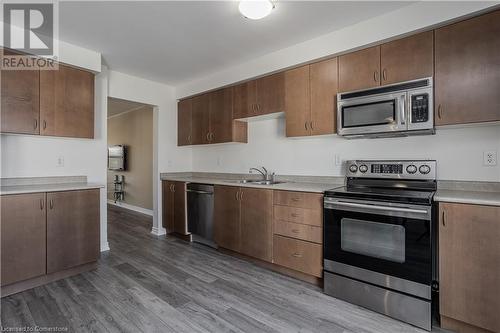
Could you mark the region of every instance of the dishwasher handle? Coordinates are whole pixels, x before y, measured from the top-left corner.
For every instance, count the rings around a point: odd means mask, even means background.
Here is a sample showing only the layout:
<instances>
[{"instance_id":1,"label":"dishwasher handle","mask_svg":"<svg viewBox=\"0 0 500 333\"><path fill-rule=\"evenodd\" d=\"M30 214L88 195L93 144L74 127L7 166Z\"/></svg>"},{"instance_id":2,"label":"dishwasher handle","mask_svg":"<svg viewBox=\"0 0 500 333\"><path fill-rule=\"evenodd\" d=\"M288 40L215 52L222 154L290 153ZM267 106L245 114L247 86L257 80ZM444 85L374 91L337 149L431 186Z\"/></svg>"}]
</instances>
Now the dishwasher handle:
<instances>
[{"instance_id":1,"label":"dishwasher handle","mask_svg":"<svg viewBox=\"0 0 500 333\"><path fill-rule=\"evenodd\" d=\"M196 190L187 189L186 192L189 192L199 194L213 195L213 192L204 191Z\"/></svg>"}]
</instances>

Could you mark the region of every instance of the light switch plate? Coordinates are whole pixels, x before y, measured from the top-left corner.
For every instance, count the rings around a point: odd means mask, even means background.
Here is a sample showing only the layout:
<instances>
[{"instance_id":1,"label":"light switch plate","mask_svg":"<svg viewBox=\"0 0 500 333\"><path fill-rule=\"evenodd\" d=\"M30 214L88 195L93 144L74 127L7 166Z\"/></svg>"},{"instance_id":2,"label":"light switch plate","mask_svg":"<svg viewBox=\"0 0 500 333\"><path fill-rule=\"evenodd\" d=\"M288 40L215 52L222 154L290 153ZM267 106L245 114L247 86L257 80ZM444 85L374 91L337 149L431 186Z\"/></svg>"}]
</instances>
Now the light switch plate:
<instances>
[{"instance_id":1,"label":"light switch plate","mask_svg":"<svg viewBox=\"0 0 500 333\"><path fill-rule=\"evenodd\" d=\"M483 152L483 165L486 166L496 166L497 164L497 152L495 151L487 151Z\"/></svg>"}]
</instances>

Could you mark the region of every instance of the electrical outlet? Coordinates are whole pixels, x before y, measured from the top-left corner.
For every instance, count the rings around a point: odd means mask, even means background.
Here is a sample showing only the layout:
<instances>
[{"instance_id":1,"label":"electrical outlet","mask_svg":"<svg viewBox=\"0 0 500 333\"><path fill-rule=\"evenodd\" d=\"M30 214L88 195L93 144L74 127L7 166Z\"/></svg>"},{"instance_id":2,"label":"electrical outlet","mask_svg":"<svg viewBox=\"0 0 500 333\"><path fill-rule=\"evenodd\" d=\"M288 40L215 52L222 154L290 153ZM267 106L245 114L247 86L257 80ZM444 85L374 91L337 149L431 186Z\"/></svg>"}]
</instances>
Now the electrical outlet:
<instances>
[{"instance_id":1,"label":"electrical outlet","mask_svg":"<svg viewBox=\"0 0 500 333\"><path fill-rule=\"evenodd\" d=\"M497 164L497 152L495 151L487 151L483 152L483 165L486 166L496 166Z\"/></svg>"},{"instance_id":2,"label":"electrical outlet","mask_svg":"<svg viewBox=\"0 0 500 333\"><path fill-rule=\"evenodd\" d=\"M64 167L64 156L60 156L57 158L56 165L58 167Z\"/></svg>"}]
</instances>

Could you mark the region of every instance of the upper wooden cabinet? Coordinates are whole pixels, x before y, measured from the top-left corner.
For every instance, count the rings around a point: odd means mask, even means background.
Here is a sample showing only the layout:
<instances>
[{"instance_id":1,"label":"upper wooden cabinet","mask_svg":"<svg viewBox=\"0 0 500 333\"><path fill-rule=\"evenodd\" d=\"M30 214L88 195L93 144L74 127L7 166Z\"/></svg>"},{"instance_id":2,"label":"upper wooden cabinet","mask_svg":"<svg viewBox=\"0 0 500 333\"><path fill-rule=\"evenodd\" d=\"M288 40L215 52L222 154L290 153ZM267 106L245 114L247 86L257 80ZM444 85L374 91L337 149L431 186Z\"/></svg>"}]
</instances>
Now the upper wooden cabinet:
<instances>
[{"instance_id":1,"label":"upper wooden cabinet","mask_svg":"<svg viewBox=\"0 0 500 333\"><path fill-rule=\"evenodd\" d=\"M492 332L500 332L500 318L498 314L500 303L500 207L447 203L439 203L440 216L439 225L439 253L440 303L441 327L460 332L482 332L482 330L473 329L472 325Z\"/></svg>"},{"instance_id":2,"label":"upper wooden cabinet","mask_svg":"<svg viewBox=\"0 0 500 333\"><path fill-rule=\"evenodd\" d=\"M247 142L247 123L233 120L233 87L229 87L211 92L191 98L179 101L178 106L179 121L178 126L178 145L197 144L205 144L231 142Z\"/></svg>"},{"instance_id":3,"label":"upper wooden cabinet","mask_svg":"<svg viewBox=\"0 0 500 333\"><path fill-rule=\"evenodd\" d=\"M433 76L434 50L433 46L434 42L433 35L433 31L428 31L380 45L381 77L381 85L390 84Z\"/></svg>"},{"instance_id":4,"label":"upper wooden cabinet","mask_svg":"<svg viewBox=\"0 0 500 333\"><path fill-rule=\"evenodd\" d=\"M328 60L286 71L285 74L285 101L286 123L286 133L287 137L329 134L335 133L336 125L335 117L336 113L336 96L338 89L337 58L333 58Z\"/></svg>"},{"instance_id":5,"label":"upper wooden cabinet","mask_svg":"<svg viewBox=\"0 0 500 333\"><path fill-rule=\"evenodd\" d=\"M270 75L235 86L234 95L234 111L233 118L236 119L246 118L284 111L285 105L285 74L282 72Z\"/></svg>"},{"instance_id":6,"label":"upper wooden cabinet","mask_svg":"<svg viewBox=\"0 0 500 333\"><path fill-rule=\"evenodd\" d=\"M46 274L46 216L45 193L36 193L34 194L8 195L0 197L1 205L1 279L0 284L3 286Z\"/></svg>"},{"instance_id":7,"label":"upper wooden cabinet","mask_svg":"<svg viewBox=\"0 0 500 333\"><path fill-rule=\"evenodd\" d=\"M373 47L346 54L339 57L339 90L342 92L372 88L381 85L391 84L401 82L433 76L433 31L428 31Z\"/></svg>"},{"instance_id":8,"label":"upper wooden cabinet","mask_svg":"<svg viewBox=\"0 0 500 333\"><path fill-rule=\"evenodd\" d=\"M36 70L2 70L0 79L1 83L1 107L0 111L1 123L1 132L8 133L40 134L39 93L39 81L40 71Z\"/></svg>"},{"instance_id":9,"label":"upper wooden cabinet","mask_svg":"<svg viewBox=\"0 0 500 333\"><path fill-rule=\"evenodd\" d=\"M178 146L190 145L192 142L192 99L186 99L178 102Z\"/></svg>"},{"instance_id":10,"label":"upper wooden cabinet","mask_svg":"<svg viewBox=\"0 0 500 333\"><path fill-rule=\"evenodd\" d=\"M380 46L376 46L342 55L338 58L339 64L339 91L343 92L376 87L380 85Z\"/></svg>"},{"instance_id":11,"label":"upper wooden cabinet","mask_svg":"<svg viewBox=\"0 0 500 333\"><path fill-rule=\"evenodd\" d=\"M188 235L186 217L186 182L170 181L162 181L162 201L163 205L162 224L169 234L173 232L183 235Z\"/></svg>"},{"instance_id":12,"label":"upper wooden cabinet","mask_svg":"<svg viewBox=\"0 0 500 333\"><path fill-rule=\"evenodd\" d=\"M460 22L435 30L435 91L436 125L458 124L479 122L500 121L500 10Z\"/></svg>"},{"instance_id":13,"label":"upper wooden cabinet","mask_svg":"<svg viewBox=\"0 0 500 333\"><path fill-rule=\"evenodd\" d=\"M40 120L41 124L40 133L42 135L69 137L90 138L94 138L94 75L89 72L59 64L58 70L46 70L40 71Z\"/></svg>"}]
</instances>

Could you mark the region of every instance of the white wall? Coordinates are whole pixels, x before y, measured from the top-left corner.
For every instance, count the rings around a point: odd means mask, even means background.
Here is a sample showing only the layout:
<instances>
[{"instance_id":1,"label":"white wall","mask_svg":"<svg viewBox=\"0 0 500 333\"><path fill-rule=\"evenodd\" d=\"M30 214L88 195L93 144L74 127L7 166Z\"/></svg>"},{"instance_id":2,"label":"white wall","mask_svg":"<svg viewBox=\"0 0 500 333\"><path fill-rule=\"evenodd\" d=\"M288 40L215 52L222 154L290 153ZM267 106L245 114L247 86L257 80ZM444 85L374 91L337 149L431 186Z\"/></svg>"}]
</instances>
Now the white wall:
<instances>
[{"instance_id":1,"label":"white wall","mask_svg":"<svg viewBox=\"0 0 500 333\"><path fill-rule=\"evenodd\" d=\"M500 125L454 129L438 129L437 134L432 136L418 136L402 138L378 139L362 139L348 140L335 135L296 139L286 138L284 119L274 119L249 123L248 144L224 144L193 147L193 171L247 173L250 167L263 166L283 175L301 175L334 176L345 175L345 161L351 159L436 159L438 163L438 178L442 180L465 180L500 181L500 165L493 167L483 166L483 151L490 150L500 151ZM339 166L334 163L337 154L343 163Z\"/></svg>"},{"instance_id":2,"label":"white wall","mask_svg":"<svg viewBox=\"0 0 500 333\"><path fill-rule=\"evenodd\" d=\"M161 182L159 176L160 172L191 171L192 163L191 148L185 147L177 147L177 122L176 101L174 97L174 88L166 85L132 76L118 72L109 71L109 96L112 97L148 104L154 106L153 123L154 152L153 175L153 228L152 232L159 235L165 233L164 229L161 225L161 214L157 214L162 210L161 199Z\"/></svg>"},{"instance_id":3,"label":"white wall","mask_svg":"<svg viewBox=\"0 0 500 333\"><path fill-rule=\"evenodd\" d=\"M88 181L106 185L107 152L106 116L107 104L107 75L105 67L95 78L95 139L84 139L2 134L0 135L1 157L1 170L0 174L1 178L20 177L71 176L82 175L88 176ZM101 203L101 251L109 250L107 239L107 221L106 188L102 188L100 193ZM64 157L64 166L58 166L57 162L59 157ZM83 63L71 63L76 66L85 67Z\"/></svg>"}]
</instances>

